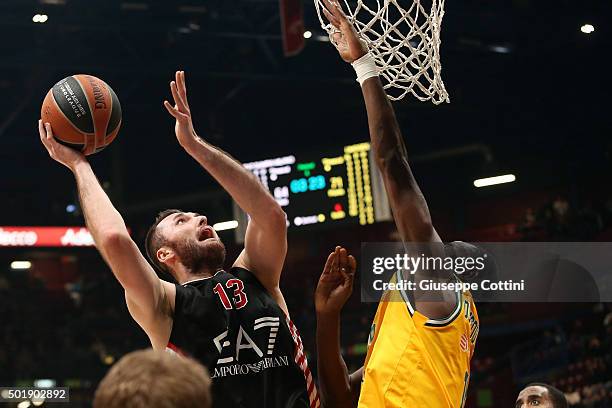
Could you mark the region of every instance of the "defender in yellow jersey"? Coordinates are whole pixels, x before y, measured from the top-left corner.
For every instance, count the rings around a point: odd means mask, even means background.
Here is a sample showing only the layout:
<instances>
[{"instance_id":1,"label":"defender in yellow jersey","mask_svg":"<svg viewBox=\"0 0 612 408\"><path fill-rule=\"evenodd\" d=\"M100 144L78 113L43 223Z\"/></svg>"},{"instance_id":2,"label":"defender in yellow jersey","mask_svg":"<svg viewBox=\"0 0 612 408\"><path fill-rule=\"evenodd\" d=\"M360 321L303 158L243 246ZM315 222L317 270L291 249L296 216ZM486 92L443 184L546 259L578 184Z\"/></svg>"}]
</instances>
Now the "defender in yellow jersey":
<instances>
[{"instance_id":1,"label":"defender in yellow jersey","mask_svg":"<svg viewBox=\"0 0 612 408\"><path fill-rule=\"evenodd\" d=\"M315 295L315 303L317 314L317 340L319 376L323 405L328 407L407 408L413 407L460 408L465 404L470 375L470 364L479 331L479 319L474 301L469 291L455 291L455 309L444 319L430 319L414 307L414 294L403 290L386 291L381 300L371 328L366 359L364 367L349 376L340 352L339 337L339 317L341 309L351 295L356 265L355 260L340 246L329 256L319 281ZM390 282L397 282L403 279L401 272L396 272ZM473 249L472 245L459 243L466 248Z\"/></svg>"},{"instance_id":2,"label":"defender in yellow jersey","mask_svg":"<svg viewBox=\"0 0 612 408\"><path fill-rule=\"evenodd\" d=\"M479 328L478 315L470 292L457 293L457 308L447 319L441 320L429 319L414 308L407 293L403 291L391 291L386 293L380 303L372 325L358 407L463 407L470 375L470 361L474 351Z\"/></svg>"},{"instance_id":3,"label":"defender in yellow jersey","mask_svg":"<svg viewBox=\"0 0 612 408\"><path fill-rule=\"evenodd\" d=\"M339 246L328 259L316 290L318 368L322 403L328 407L338 408L359 406L365 408L461 408L465 400L470 371L470 361L473 354L478 330L478 318L471 294L455 292L451 289L442 289L425 294L421 289L409 292L388 292L380 302L373 326L372 335L364 367L349 376L339 346L340 311L352 290L356 262ZM426 201L409 166L407 150L392 106L379 79L375 60L336 0L322 0L325 6L323 12L335 30L331 39L343 60L352 64L362 91L367 112L372 151L376 164L380 170L398 231L404 243L435 244L442 246L442 241L433 225ZM421 281L448 283L459 279L452 271L442 270L429 271L417 270L410 277L418 288ZM479 250L472 245L452 242L450 249L472 252Z\"/></svg>"}]
</instances>

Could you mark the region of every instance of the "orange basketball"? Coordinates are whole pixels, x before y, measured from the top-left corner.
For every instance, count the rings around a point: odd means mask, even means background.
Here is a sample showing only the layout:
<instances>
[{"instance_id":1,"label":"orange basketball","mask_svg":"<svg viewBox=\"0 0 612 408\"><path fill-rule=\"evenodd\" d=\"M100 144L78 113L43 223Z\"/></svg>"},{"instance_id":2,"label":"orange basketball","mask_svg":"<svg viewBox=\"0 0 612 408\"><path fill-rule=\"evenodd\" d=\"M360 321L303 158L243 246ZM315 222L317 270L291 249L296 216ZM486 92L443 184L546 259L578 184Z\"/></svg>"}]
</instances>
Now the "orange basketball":
<instances>
[{"instance_id":1,"label":"orange basketball","mask_svg":"<svg viewBox=\"0 0 612 408\"><path fill-rule=\"evenodd\" d=\"M65 78L55 84L47 94L42 105L41 115L42 121L50 123L56 140L61 143L81 151L87 155L100 151L110 144L116 137L120 128L122 117L121 107L117 95L105 82L93 76L87 75L74 75Z\"/></svg>"}]
</instances>

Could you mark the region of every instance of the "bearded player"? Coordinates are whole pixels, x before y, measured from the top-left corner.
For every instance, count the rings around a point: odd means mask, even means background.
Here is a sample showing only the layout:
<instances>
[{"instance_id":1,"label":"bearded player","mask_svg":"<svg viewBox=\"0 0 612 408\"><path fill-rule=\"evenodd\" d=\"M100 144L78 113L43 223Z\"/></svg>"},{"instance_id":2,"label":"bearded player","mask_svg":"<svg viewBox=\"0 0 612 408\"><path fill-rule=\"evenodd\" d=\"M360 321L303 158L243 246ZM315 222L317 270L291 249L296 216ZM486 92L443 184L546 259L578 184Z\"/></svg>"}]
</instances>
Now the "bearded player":
<instances>
[{"instance_id":1,"label":"bearded player","mask_svg":"<svg viewBox=\"0 0 612 408\"><path fill-rule=\"evenodd\" d=\"M214 406L226 408L267 407L291 408L319 407L318 399L297 329L290 320L286 304L278 285L287 249L285 214L275 200L252 174L227 154L203 140L195 132L188 103L184 72L176 72L176 79L170 85L175 104L163 103L176 122L175 131L179 144L212 175L250 217L245 238L245 247L229 271L224 271L225 247L204 215L176 210L166 210L159 215L147 234L146 247L150 259L155 267L170 274L178 284L161 280L130 237L123 220L101 187L86 158L80 153L59 144L54 139L50 125L39 123L40 137L52 158L68 167L75 176L86 222L98 249L125 291L125 298L130 314L147 334L154 349L167 350L194 358L204 364L212 375Z\"/></svg>"},{"instance_id":2,"label":"bearded player","mask_svg":"<svg viewBox=\"0 0 612 408\"><path fill-rule=\"evenodd\" d=\"M469 292L440 291L432 299L428 293L398 291L386 292L380 303L373 323L364 367L349 376L340 354L339 341L339 313L352 288L351 268L354 272L354 262L348 260L345 250L339 249L336 257L340 259L345 271L336 279L324 271L315 294L318 321L317 336L321 397L323 406L377 408L386 407L409 408L458 408L464 406L470 373L470 364L478 332L478 319L474 302ZM335 29L332 39L343 59L353 65L364 96L374 157L381 172L399 233L405 243L424 243L432 247L442 247L441 240L433 226L427 204L409 167L406 149L392 106L385 93L373 58L338 4L326 0L324 13ZM434 278L439 281L459 281L453 272L431 276L420 270L413 278L417 280ZM474 246L463 243L451 243L447 249L472 255L479 253ZM407 277L399 271L394 278L403 280Z\"/></svg>"}]
</instances>

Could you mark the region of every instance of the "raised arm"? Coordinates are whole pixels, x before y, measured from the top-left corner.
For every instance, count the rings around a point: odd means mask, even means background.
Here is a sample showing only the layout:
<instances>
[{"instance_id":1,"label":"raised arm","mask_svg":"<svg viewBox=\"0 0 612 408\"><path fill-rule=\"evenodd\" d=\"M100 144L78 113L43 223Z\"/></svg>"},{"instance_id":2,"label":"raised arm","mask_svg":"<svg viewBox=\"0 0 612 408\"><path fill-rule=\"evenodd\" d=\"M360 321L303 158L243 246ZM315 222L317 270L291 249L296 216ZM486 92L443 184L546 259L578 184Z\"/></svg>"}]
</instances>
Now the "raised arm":
<instances>
[{"instance_id":1,"label":"raised arm","mask_svg":"<svg viewBox=\"0 0 612 408\"><path fill-rule=\"evenodd\" d=\"M335 251L329 255L315 293L315 304L317 316L317 331L316 336L319 385L323 407L345 408L356 407L359 397L363 368L350 375L341 354L340 339L340 311L352 293L356 263L353 256L347 256L347 252L344 248L336 247Z\"/></svg>"},{"instance_id":2,"label":"raised arm","mask_svg":"<svg viewBox=\"0 0 612 408\"><path fill-rule=\"evenodd\" d=\"M405 242L442 242L433 226L427 203L414 177L408 162L407 151L392 107L377 76L365 81L362 87L367 113L373 151L377 165L381 171L399 233Z\"/></svg>"},{"instance_id":3,"label":"raised arm","mask_svg":"<svg viewBox=\"0 0 612 408\"><path fill-rule=\"evenodd\" d=\"M372 64L368 69L368 49L365 43L359 39L358 35L342 10L336 4L326 0L327 9L323 12L338 31L333 37L335 43L342 58L355 66L360 66L367 79L362 83L362 90L365 102L374 157L381 172L399 233L405 242L442 242L433 226L426 201L416 182L409 165L406 148L391 104L377 75L372 75L376 69Z\"/></svg>"},{"instance_id":4,"label":"raised arm","mask_svg":"<svg viewBox=\"0 0 612 408\"><path fill-rule=\"evenodd\" d=\"M52 158L69 168L75 176L82 208L87 226L99 251L124 289L130 313L149 335L154 346L164 347L170 332L175 291L174 285L161 281L147 262L130 236L123 220L100 185L89 163L82 154L55 141L50 124L39 121L39 131L41 140Z\"/></svg>"},{"instance_id":5,"label":"raised arm","mask_svg":"<svg viewBox=\"0 0 612 408\"><path fill-rule=\"evenodd\" d=\"M194 129L187 97L184 71L179 71L170 85L175 104L174 106L165 100L164 105L168 111L176 120L175 132L180 145L213 176L235 201L250 217L245 239L245 249L236 261L235 265L245 267L255 274L261 283L270 291L277 291L287 249L286 234L286 216L282 209L256 177L231 156L220 149L211 145L198 136Z\"/></svg>"},{"instance_id":6,"label":"raised arm","mask_svg":"<svg viewBox=\"0 0 612 408\"><path fill-rule=\"evenodd\" d=\"M406 147L392 106L379 79L376 66L372 56L368 52L367 45L359 37L355 29L337 3L330 0L324 0L326 5L325 15L337 30L332 39L342 58L353 65L358 75L358 80L361 85L366 107L372 146L377 166L381 171L397 228L404 242L425 243L442 243L441 239L433 226L427 203L410 169ZM457 303L454 293L449 291L430 293L425 299L419 291L414 292L416 310L433 319L444 319L450 315ZM455 279L450 272L442 270L438 271L417 272L414 278L416 282L422 279L432 279L440 281ZM433 255L442 255L440 246L432 246Z\"/></svg>"}]
</instances>

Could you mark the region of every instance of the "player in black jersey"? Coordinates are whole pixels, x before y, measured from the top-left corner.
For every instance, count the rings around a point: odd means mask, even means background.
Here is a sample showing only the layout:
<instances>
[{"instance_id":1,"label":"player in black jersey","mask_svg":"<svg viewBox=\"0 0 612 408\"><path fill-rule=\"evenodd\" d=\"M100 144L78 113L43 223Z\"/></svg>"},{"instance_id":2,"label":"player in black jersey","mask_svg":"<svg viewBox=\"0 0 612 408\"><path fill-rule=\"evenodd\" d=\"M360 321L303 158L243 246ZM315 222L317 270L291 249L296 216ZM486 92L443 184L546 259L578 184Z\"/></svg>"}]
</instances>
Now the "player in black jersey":
<instances>
[{"instance_id":1,"label":"player in black jersey","mask_svg":"<svg viewBox=\"0 0 612 408\"><path fill-rule=\"evenodd\" d=\"M147 334L154 349L167 350L193 357L207 366L213 379L213 403L215 407L232 408L245 407L288 408L319 407L319 401L298 332L289 317L286 304L278 285L287 249L286 232L286 216L274 199L253 175L230 156L201 139L194 130L187 98L184 72L178 72L170 85L175 104L164 102L166 108L176 120L175 132L180 145L212 175L250 217L245 238L245 247L229 271L223 271L225 247L205 216L196 213L173 210L162 212L148 233L146 245L150 260L159 268L171 274L178 285L160 279L130 237L122 219L99 184L86 158L81 153L56 143L50 125L39 123L40 137L52 158L67 166L75 175L85 219L98 249L125 290L125 297L130 313Z\"/></svg>"}]
</instances>

